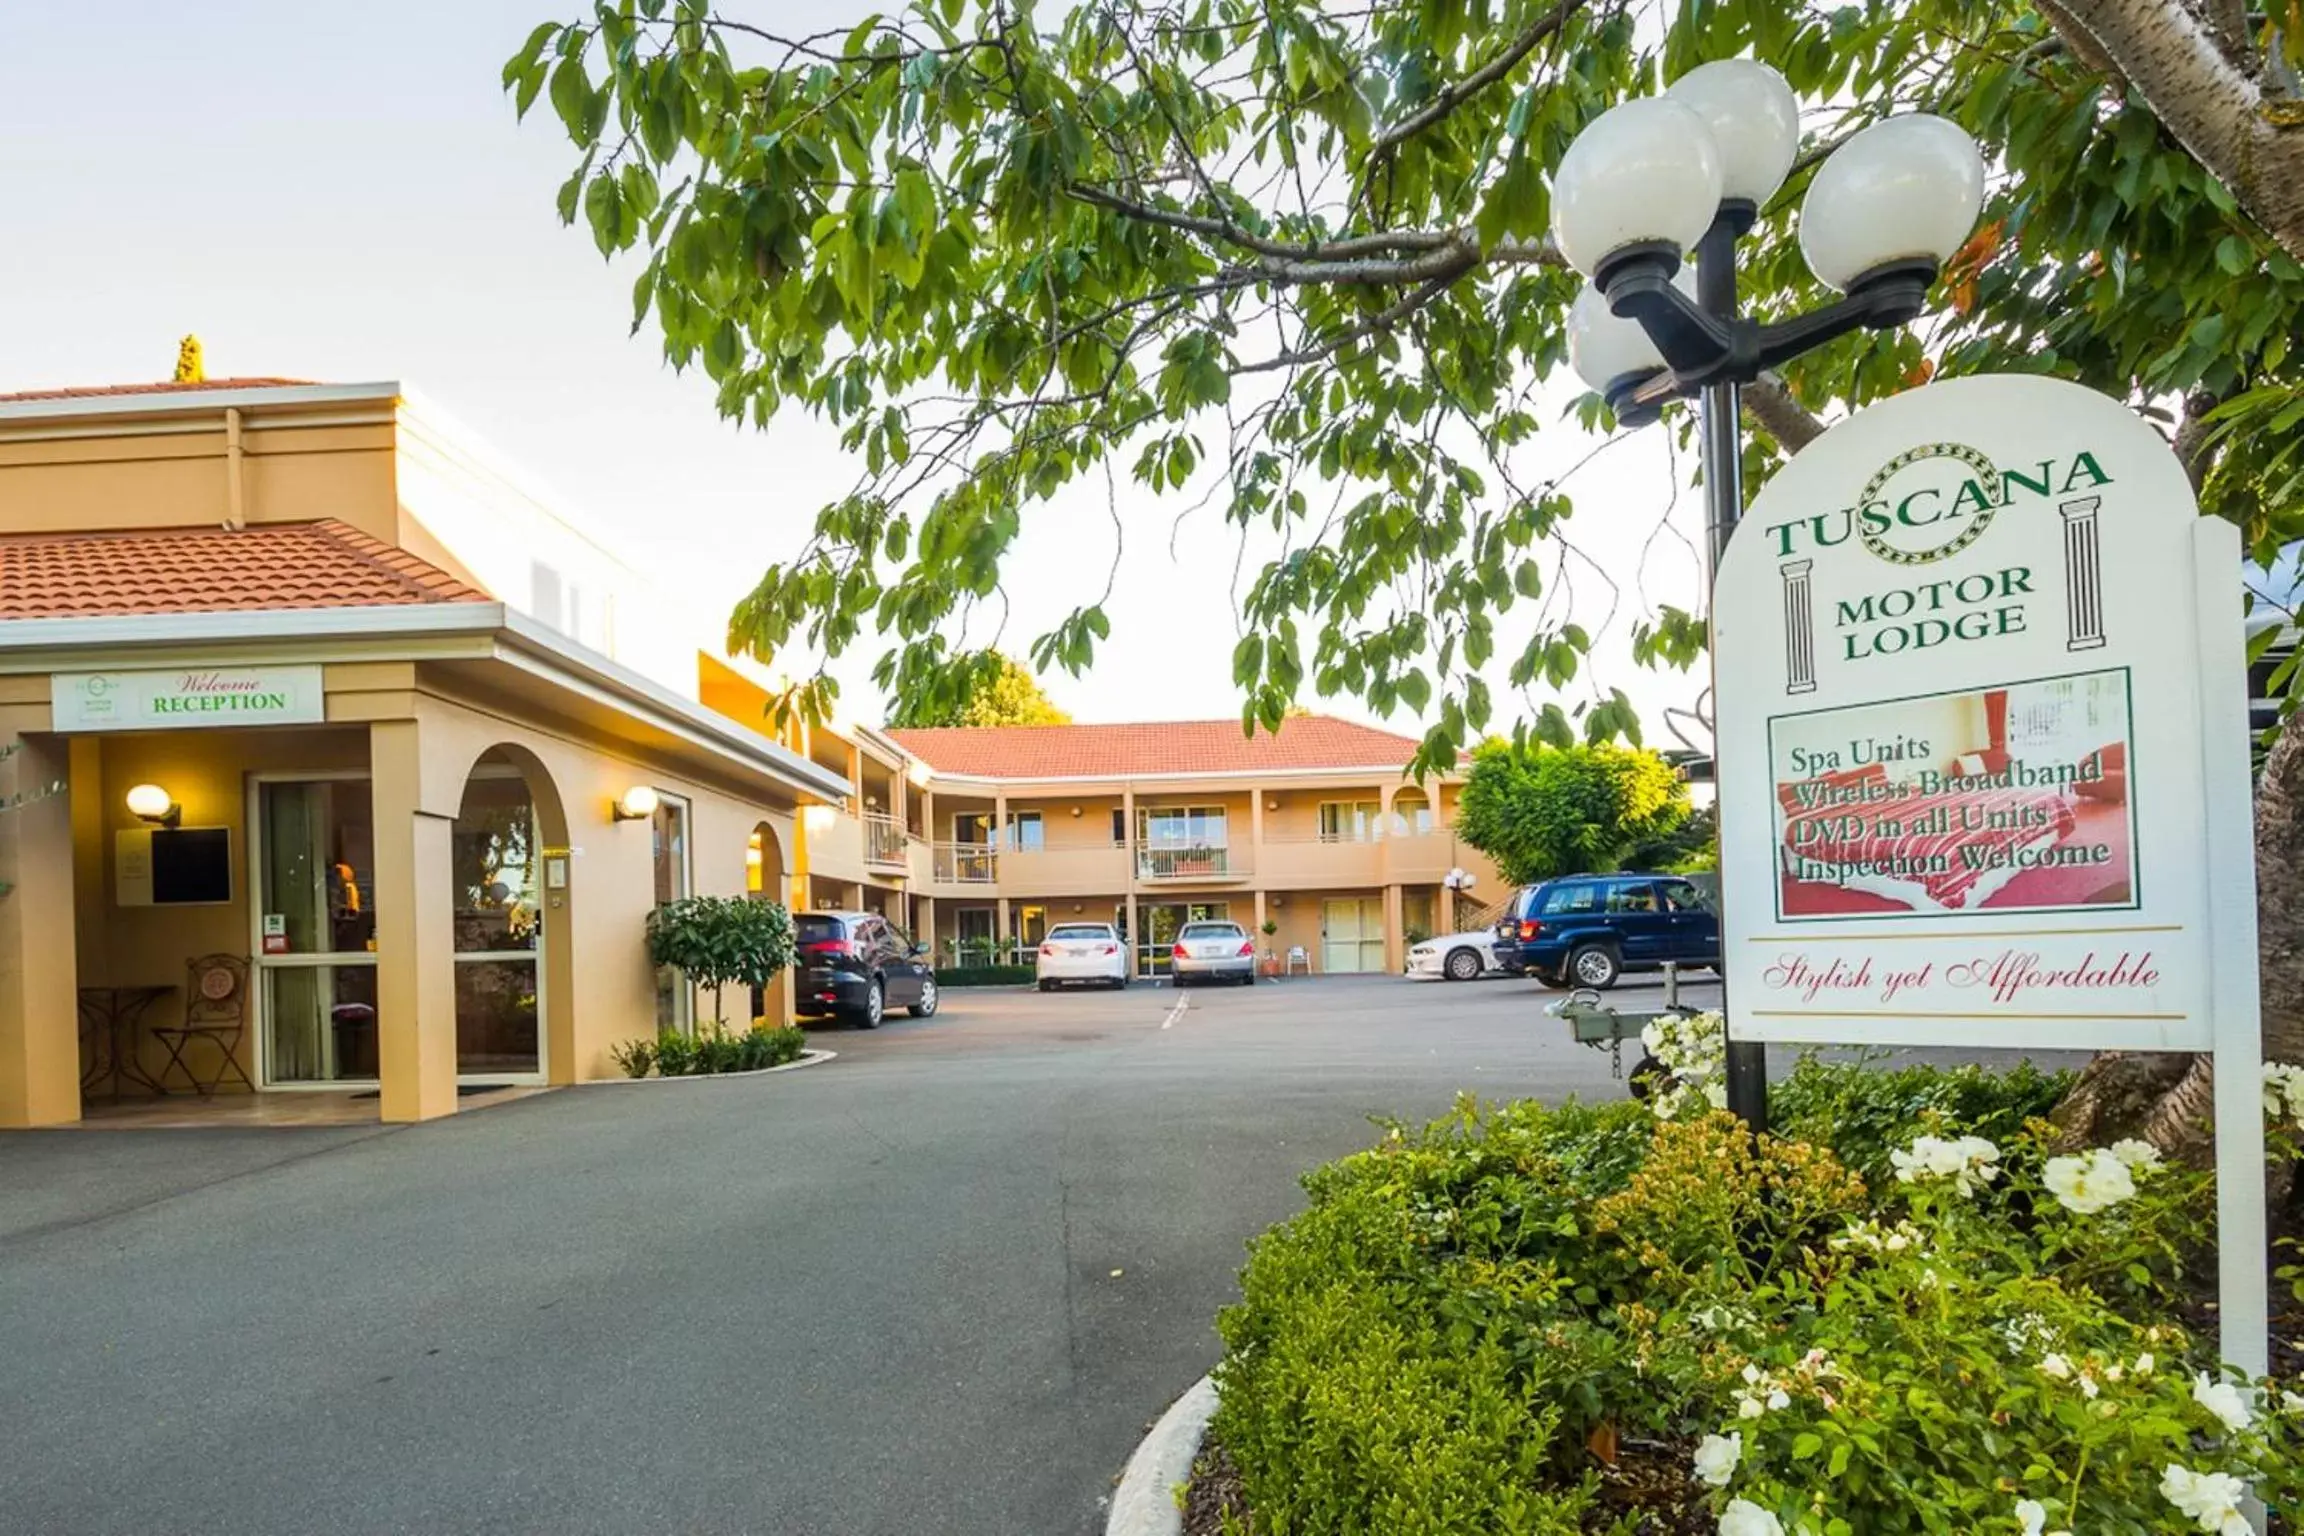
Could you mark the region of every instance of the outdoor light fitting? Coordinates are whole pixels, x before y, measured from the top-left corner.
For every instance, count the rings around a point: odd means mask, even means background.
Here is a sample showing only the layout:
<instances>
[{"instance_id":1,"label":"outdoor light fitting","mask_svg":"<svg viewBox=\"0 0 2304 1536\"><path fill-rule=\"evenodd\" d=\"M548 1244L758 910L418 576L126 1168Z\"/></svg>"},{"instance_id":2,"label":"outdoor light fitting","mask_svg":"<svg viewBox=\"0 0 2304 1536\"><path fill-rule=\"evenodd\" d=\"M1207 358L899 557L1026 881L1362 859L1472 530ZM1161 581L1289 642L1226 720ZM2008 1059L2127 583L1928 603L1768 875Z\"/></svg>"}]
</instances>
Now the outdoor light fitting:
<instances>
[{"instance_id":1,"label":"outdoor light fitting","mask_svg":"<svg viewBox=\"0 0 2304 1536\"><path fill-rule=\"evenodd\" d=\"M148 823L165 828L175 829L181 822L181 808L165 788L152 782L133 786L126 795L126 805L131 814Z\"/></svg>"},{"instance_id":2,"label":"outdoor light fitting","mask_svg":"<svg viewBox=\"0 0 2304 1536\"><path fill-rule=\"evenodd\" d=\"M651 786L640 784L629 787L612 805L611 821L646 820L653 816L660 803L657 791Z\"/></svg>"},{"instance_id":3,"label":"outdoor light fitting","mask_svg":"<svg viewBox=\"0 0 2304 1536\"><path fill-rule=\"evenodd\" d=\"M1569 148L1553 181L1554 239L1589 283L1570 314L1571 364L1627 426L1645 425L1672 399L1692 397L1708 384L1749 383L1770 368L1858 328L1888 329L1916 318L1942 265L1967 237L1981 208L1985 173L1980 153L1966 132L1944 119L1918 114L1887 119L1856 134L1821 164L1804 197L1800 220L1801 247L1814 275L1846 297L1809 314L1766 325L1735 314L1734 247L1789 171L1797 150L1797 102L1780 73L1755 61L1727 59L1691 70L1663 96L1628 101L1596 118ZM1682 257L1695 253L1694 282Z\"/></svg>"}]
</instances>

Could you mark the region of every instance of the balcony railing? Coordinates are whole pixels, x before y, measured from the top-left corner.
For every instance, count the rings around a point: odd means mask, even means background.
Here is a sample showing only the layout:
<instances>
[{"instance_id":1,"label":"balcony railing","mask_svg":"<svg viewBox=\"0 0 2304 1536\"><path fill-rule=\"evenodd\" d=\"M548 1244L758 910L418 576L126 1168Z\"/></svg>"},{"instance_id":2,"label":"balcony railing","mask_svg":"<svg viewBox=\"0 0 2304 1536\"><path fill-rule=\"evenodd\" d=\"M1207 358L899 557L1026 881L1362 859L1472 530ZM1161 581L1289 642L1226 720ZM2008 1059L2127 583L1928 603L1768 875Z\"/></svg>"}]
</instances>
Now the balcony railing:
<instances>
[{"instance_id":1,"label":"balcony railing","mask_svg":"<svg viewBox=\"0 0 2304 1536\"><path fill-rule=\"evenodd\" d=\"M933 861L933 878L937 883L991 885L997 879L997 850L990 845L946 843L935 845Z\"/></svg>"},{"instance_id":2,"label":"balcony railing","mask_svg":"<svg viewBox=\"0 0 2304 1536\"><path fill-rule=\"evenodd\" d=\"M908 855L906 830L890 816L879 814L868 814L862 818L865 862L872 865L901 867L907 863Z\"/></svg>"},{"instance_id":3,"label":"balcony railing","mask_svg":"<svg viewBox=\"0 0 2304 1536\"><path fill-rule=\"evenodd\" d=\"M1237 867L1228 846L1140 847L1137 854L1137 878L1148 881L1182 881L1228 877L1245 873L1244 862Z\"/></svg>"}]
</instances>

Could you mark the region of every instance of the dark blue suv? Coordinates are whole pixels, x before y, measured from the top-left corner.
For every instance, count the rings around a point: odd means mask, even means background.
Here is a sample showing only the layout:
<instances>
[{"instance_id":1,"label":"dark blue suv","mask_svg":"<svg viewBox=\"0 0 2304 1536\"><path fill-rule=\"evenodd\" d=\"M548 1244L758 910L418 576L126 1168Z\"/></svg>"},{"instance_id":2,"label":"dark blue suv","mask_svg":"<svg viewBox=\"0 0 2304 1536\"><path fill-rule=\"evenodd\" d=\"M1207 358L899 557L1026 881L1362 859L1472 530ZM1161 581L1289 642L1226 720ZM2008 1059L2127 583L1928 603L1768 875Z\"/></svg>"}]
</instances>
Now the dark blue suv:
<instances>
[{"instance_id":1,"label":"dark blue suv","mask_svg":"<svg viewBox=\"0 0 2304 1536\"><path fill-rule=\"evenodd\" d=\"M1610 988L1625 971L1654 970L1669 961L1714 966L1720 961L1719 919L1692 881L1676 876L1615 874L1571 876L1521 888L1513 895L1498 923L1495 953L1501 968L1522 971L1549 986Z\"/></svg>"}]
</instances>

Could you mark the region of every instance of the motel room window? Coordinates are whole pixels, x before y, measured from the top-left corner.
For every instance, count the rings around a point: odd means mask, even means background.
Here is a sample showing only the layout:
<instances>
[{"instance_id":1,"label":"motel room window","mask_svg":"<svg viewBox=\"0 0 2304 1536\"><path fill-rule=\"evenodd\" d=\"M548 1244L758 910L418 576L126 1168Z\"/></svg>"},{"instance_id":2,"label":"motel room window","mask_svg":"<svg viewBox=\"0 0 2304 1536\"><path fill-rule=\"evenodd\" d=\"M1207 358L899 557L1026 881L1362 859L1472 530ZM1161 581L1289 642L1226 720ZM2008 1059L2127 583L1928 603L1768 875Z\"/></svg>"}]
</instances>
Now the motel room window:
<instances>
[{"instance_id":1,"label":"motel room window","mask_svg":"<svg viewBox=\"0 0 2304 1536\"><path fill-rule=\"evenodd\" d=\"M1319 804L1319 835L1322 842L1359 842L1372 840L1380 813L1379 801L1332 801Z\"/></svg>"},{"instance_id":2,"label":"motel room window","mask_svg":"<svg viewBox=\"0 0 2304 1536\"><path fill-rule=\"evenodd\" d=\"M1115 847L1125 847L1127 842L1126 814L1124 808L1114 807L1110 813L1111 844Z\"/></svg>"},{"instance_id":3,"label":"motel room window","mask_svg":"<svg viewBox=\"0 0 2304 1536\"><path fill-rule=\"evenodd\" d=\"M1435 828L1434 808L1426 798L1418 794L1403 793L1395 798L1392 828L1393 834L1403 836L1418 836L1430 834Z\"/></svg>"},{"instance_id":4,"label":"motel room window","mask_svg":"<svg viewBox=\"0 0 2304 1536\"><path fill-rule=\"evenodd\" d=\"M1036 811L1012 812L1009 819L1009 845L1012 850L1037 852L1044 848L1044 829L1041 812Z\"/></svg>"},{"instance_id":5,"label":"motel room window","mask_svg":"<svg viewBox=\"0 0 2304 1536\"><path fill-rule=\"evenodd\" d=\"M993 815L983 812L958 812L952 816L952 841L956 844L970 846L991 846L994 842Z\"/></svg>"},{"instance_id":6,"label":"motel room window","mask_svg":"<svg viewBox=\"0 0 2304 1536\"><path fill-rule=\"evenodd\" d=\"M1144 846L1154 849L1175 849L1201 847L1223 847L1226 843L1226 811L1218 806L1153 808L1138 811Z\"/></svg>"},{"instance_id":7,"label":"motel room window","mask_svg":"<svg viewBox=\"0 0 2304 1536\"><path fill-rule=\"evenodd\" d=\"M651 819L654 895L655 905L662 906L690 895L689 832L689 807L685 801L660 792L658 805ZM687 1031L693 1027L694 997L674 967L659 966L655 978L657 1027Z\"/></svg>"}]
</instances>

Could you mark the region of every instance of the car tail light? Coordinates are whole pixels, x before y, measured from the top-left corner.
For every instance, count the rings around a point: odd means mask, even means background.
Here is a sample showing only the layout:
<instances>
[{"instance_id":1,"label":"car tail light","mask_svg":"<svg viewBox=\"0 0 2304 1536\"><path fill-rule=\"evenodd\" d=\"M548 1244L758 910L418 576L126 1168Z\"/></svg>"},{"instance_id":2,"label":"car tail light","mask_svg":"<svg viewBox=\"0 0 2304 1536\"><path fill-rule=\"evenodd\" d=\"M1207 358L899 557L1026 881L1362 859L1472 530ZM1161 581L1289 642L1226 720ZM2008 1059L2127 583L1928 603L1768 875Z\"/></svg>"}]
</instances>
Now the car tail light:
<instances>
[{"instance_id":1,"label":"car tail light","mask_svg":"<svg viewBox=\"0 0 2304 1536\"><path fill-rule=\"evenodd\" d=\"M1184 941L1178 940L1172 948L1172 958L1179 959L1190 958Z\"/></svg>"},{"instance_id":2,"label":"car tail light","mask_svg":"<svg viewBox=\"0 0 2304 1536\"><path fill-rule=\"evenodd\" d=\"M1102 955L1114 955L1119 953L1119 947L1114 944L1104 944L1099 946L1098 953Z\"/></svg>"},{"instance_id":3,"label":"car tail light","mask_svg":"<svg viewBox=\"0 0 2304 1536\"><path fill-rule=\"evenodd\" d=\"M826 940L803 945L803 951L810 955L824 957L847 957L856 953L855 946L845 940Z\"/></svg>"},{"instance_id":4,"label":"car tail light","mask_svg":"<svg viewBox=\"0 0 2304 1536\"><path fill-rule=\"evenodd\" d=\"M1256 953L1253 939L1244 943L1239 952L1241 956L1252 956Z\"/></svg>"},{"instance_id":5,"label":"car tail light","mask_svg":"<svg viewBox=\"0 0 2304 1536\"><path fill-rule=\"evenodd\" d=\"M1039 949L1039 954L1043 957L1052 958L1058 956L1058 951L1052 943L1043 943Z\"/></svg>"},{"instance_id":6,"label":"car tail light","mask_svg":"<svg viewBox=\"0 0 2304 1536\"><path fill-rule=\"evenodd\" d=\"M1521 920L1518 925L1519 937L1524 940L1538 936L1542 931L1542 924L1535 920Z\"/></svg>"}]
</instances>

